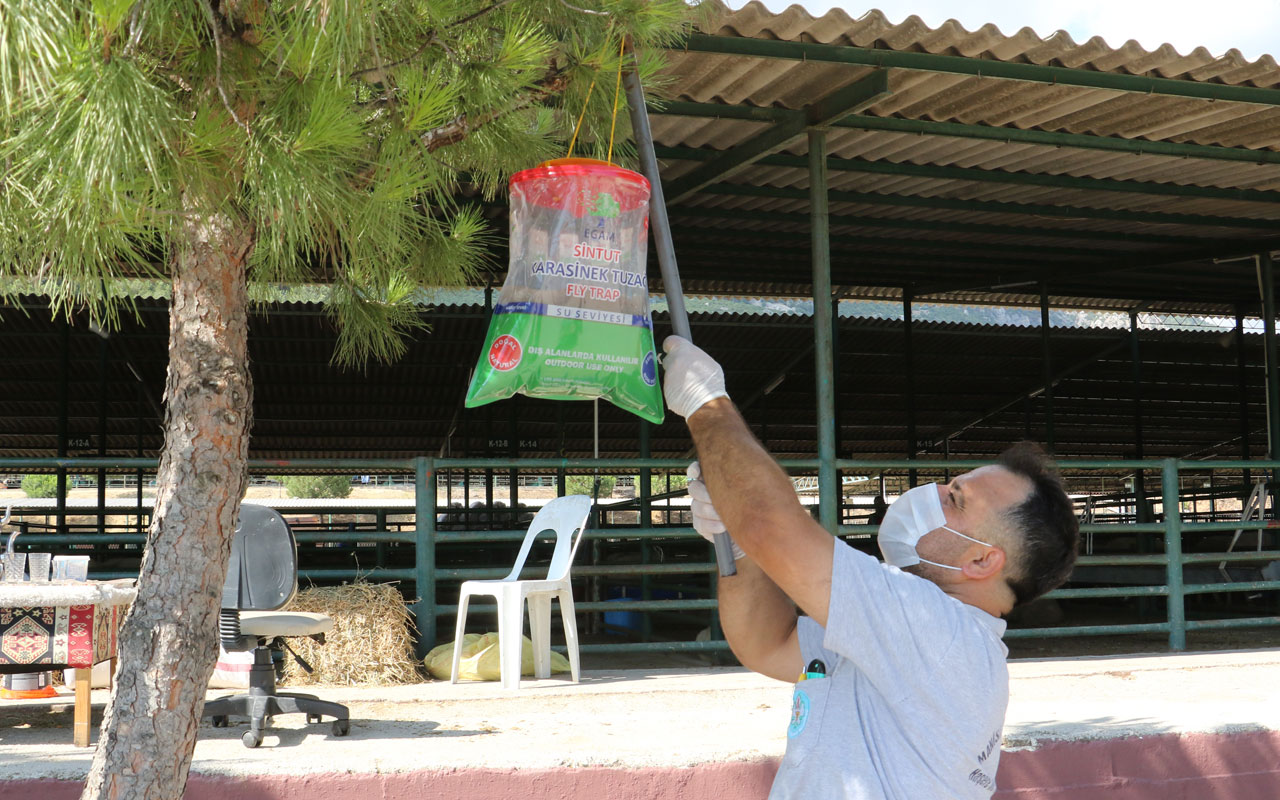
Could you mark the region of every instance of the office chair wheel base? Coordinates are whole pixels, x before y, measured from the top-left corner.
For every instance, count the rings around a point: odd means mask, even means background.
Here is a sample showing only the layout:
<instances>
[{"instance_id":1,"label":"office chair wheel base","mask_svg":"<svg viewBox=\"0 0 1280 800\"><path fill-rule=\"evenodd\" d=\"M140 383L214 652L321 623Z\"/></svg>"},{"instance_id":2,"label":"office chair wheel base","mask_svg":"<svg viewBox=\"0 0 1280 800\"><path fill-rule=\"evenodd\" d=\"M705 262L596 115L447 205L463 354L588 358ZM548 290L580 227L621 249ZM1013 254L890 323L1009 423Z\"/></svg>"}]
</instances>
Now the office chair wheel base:
<instances>
[{"instance_id":1,"label":"office chair wheel base","mask_svg":"<svg viewBox=\"0 0 1280 800\"><path fill-rule=\"evenodd\" d=\"M349 719L337 719L332 724L332 732L335 737L347 736L349 732Z\"/></svg>"},{"instance_id":2,"label":"office chair wheel base","mask_svg":"<svg viewBox=\"0 0 1280 800\"><path fill-rule=\"evenodd\" d=\"M215 728L224 728L229 726L229 721L227 716L221 715L215 715L210 718L210 725Z\"/></svg>"},{"instance_id":3,"label":"office chair wheel base","mask_svg":"<svg viewBox=\"0 0 1280 800\"><path fill-rule=\"evenodd\" d=\"M256 748L263 742L263 734L259 731L249 730L244 733L241 738L243 745L248 748Z\"/></svg>"}]
</instances>

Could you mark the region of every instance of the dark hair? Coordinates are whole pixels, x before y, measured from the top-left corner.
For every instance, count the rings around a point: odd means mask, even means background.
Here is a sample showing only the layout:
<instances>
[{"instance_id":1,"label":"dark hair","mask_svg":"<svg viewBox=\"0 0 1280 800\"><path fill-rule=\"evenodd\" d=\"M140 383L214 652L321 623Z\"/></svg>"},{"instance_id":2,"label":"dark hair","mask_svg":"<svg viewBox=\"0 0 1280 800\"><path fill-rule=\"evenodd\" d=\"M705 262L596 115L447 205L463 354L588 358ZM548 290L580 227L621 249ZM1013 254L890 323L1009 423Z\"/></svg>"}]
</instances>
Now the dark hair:
<instances>
[{"instance_id":1,"label":"dark hair","mask_svg":"<svg viewBox=\"0 0 1280 800\"><path fill-rule=\"evenodd\" d=\"M1021 546L1013 572L1006 580L1015 595L1015 605L1025 604L1065 583L1071 574L1077 555L1079 540L1078 522L1073 505L1064 488L1056 466L1050 456L1037 444L1025 440L1012 446L999 455L1000 466L1031 481L1033 488L1029 496L1019 505L1006 511L1006 517L1020 536Z\"/></svg>"}]
</instances>

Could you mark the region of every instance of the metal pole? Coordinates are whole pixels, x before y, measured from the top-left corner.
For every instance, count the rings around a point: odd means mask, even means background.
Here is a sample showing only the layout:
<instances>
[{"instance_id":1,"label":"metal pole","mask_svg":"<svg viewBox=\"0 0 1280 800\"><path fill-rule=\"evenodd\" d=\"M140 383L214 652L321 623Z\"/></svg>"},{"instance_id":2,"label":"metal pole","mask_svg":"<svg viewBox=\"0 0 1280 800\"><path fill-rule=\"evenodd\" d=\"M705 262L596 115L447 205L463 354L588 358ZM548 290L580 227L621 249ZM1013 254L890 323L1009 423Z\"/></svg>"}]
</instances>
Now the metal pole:
<instances>
[{"instance_id":1,"label":"metal pole","mask_svg":"<svg viewBox=\"0 0 1280 800\"><path fill-rule=\"evenodd\" d=\"M1136 311L1130 311L1130 349L1134 398L1133 405L1134 435L1135 439L1134 458L1141 461L1144 457L1144 435L1142 411L1142 378L1140 344L1138 336L1138 317ZM1140 469L1135 472L1134 488L1136 509L1136 521L1140 523L1149 522L1145 490L1144 471Z\"/></svg>"},{"instance_id":2,"label":"metal pole","mask_svg":"<svg viewBox=\"0 0 1280 800\"><path fill-rule=\"evenodd\" d=\"M98 430L98 439L97 455L101 458L107 457L107 405L109 354L108 340L103 336L99 343L100 352L99 369ZM98 506L97 531L99 535L106 535L106 488L107 474L105 469L99 468L97 472L97 502Z\"/></svg>"},{"instance_id":3,"label":"metal pole","mask_svg":"<svg viewBox=\"0 0 1280 800\"><path fill-rule=\"evenodd\" d=\"M904 370L906 374L906 392L905 396L907 420L906 436L907 440L906 458L915 459L918 453L915 383L915 368L912 318L913 314L913 286L903 287L904 351ZM912 469L908 471L908 487L916 487L918 478L917 470Z\"/></svg>"},{"instance_id":4,"label":"metal pole","mask_svg":"<svg viewBox=\"0 0 1280 800\"><path fill-rule=\"evenodd\" d=\"M643 467L639 470L637 492L640 516L638 522L641 529L651 528L652 517L651 502L651 470L647 467ZM651 458L651 424L642 418L639 422L639 448L641 458ZM652 600L652 578L647 571L641 575L641 600L646 601ZM651 639L653 614L647 612L642 615L641 632L642 638L646 641ZM640 541L642 566L651 562L651 546L647 538Z\"/></svg>"},{"instance_id":5,"label":"metal pole","mask_svg":"<svg viewBox=\"0 0 1280 800\"><path fill-rule=\"evenodd\" d=\"M1169 649L1180 651L1186 649L1186 623L1182 557L1181 523L1179 504L1178 463L1176 459L1164 459L1162 467L1162 500L1165 530L1165 552L1167 576L1167 610L1170 627L1169 634Z\"/></svg>"},{"instance_id":6,"label":"metal pole","mask_svg":"<svg viewBox=\"0 0 1280 800\"><path fill-rule=\"evenodd\" d=\"M1043 394L1045 402L1045 447L1050 452L1055 451L1054 408L1051 353L1049 301L1047 283L1041 281L1041 293L1040 298L1041 318L1042 366L1044 389Z\"/></svg>"},{"instance_id":7,"label":"metal pole","mask_svg":"<svg viewBox=\"0 0 1280 800\"><path fill-rule=\"evenodd\" d=\"M839 299L833 294L830 300L831 308L831 318L832 386L833 406L831 427L833 432L833 452L837 458L842 451L843 439L843 407L840 402L840 389L838 379L841 365L840 360ZM845 524L846 520L844 491L841 487L836 491L836 526ZM839 479L839 470L836 474L838 488L842 486Z\"/></svg>"},{"instance_id":8,"label":"metal pole","mask_svg":"<svg viewBox=\"0 0 1280 800\"><path fill-rule=\"evenodd\" d=\"M808 135L808 156L814 310L816 409L817 438L819 467L819 514L821 524L833 535L837 533L840 490L835 464L834 395L834 356L832 344L831 273L829 237L826 150L826 132L821 130L809 130Z\"/></svg>"},{"instance_id":9,"label":"metal pole","mask_svg":"<svg viewBox=\"0 0 1280 800\"><path fill-rule=\"evenodd\" d=\"M508 475L508 503L510 511L510 521L509 526L512 530L518 527L519 514L517 510L519 502L519 489L518 485L519 475L518 470L510 469ZM517 458L519 454L519 429L515 398L512 398L512 402L508 404L509 416L509 441L508 453L513 458Z\"/></svg>"},{"instance_id":10,"label":"metal pole","mask_svg":"<svg viewBox=\"0 0 1280 800\"><path fill-rule=\"evenodd\" d=\"M1268 459L1274 459L1280 448L1280 370L1278 372L1275 321L1276 316L1275 299L1275 282L1272 258L1268 251L1256 256L1258 267L1261 277L1264 332L1264 350L1266 377ZM1269 493L1271 497L1271 518L1276 517L1276 486L1277 474L1273 469L1270 479Z\"/></svg>"},{"instance_id":11,"label":"metal pole","mask_svg":"<svg viewBox=\"0 0 1280 800\"><path fill-rule=\"evenodd\" d=\"M1243 309L1237 305L1236 312L1235 343L1237 366L1238 399L1240 434L1240 458L1247 463L1251 454L1250 448L1248 379L1245 346ZM1243 485L1241 497L1242 509L1250 493L1248 486L1252 483L1251 471L1247 468L1242 472L1242 481Z\"/></svg>"},{"instance_id":12,"label":"metal pole","mask_svg":"<svg viewBox=\"0 0 1280 800\"><path fill-rule=\"evenodd\" d=\"M418 659L422 659L436 642L435 544L437 505L435 475L430 459L420 456L415 461L415 589L418 599L414 607L414 615L419 633L415 648Z\"/></svg>"},{"instance_id":13,"label":"metal pole","mask_svg":"<svg viewBox=\"0 0 1280 800\"><path fill-rule=\"evenodd\" d=\"M630 108L630 116L642 172L650 183L650 220L672 327L676 334L692 341L674 249L670 234L670 226L642 88L638 74L634 69L624 73L623 80Z\"/></svg>"},{"instance_id":14,"label":"metal pole","mask_svg":"<svg viewBox=\"0 0 1280 800\"><path fill-rule=\"evenodd\" d=\"M144 441L143 416L145 409L145 386L140 380L137 385L137 399L136 438L136 457L141 459L144 451ZM141 468L136 473L136 516L135 520L137 533L142 534L144 529L143 520L143 490L144 472Z\"/></svg>"},{"instance_id":15,"label":"metal pole","mask_svg":"<svg viewBox=\"0 0 1280 800\"><path fill-rule=\"evenodd\" d=\"M557 403L557 426L559 437L557 452L560 458L566 457L565 444L565 429L566 425L565 414L566 403ZM566 473L565 468L561 467L556 470L556 486L557 488L556 497L567 495L566 478Z\"/></svg>"},{"instance_id":16,"label":"metal pole","mask_svg":"<svg viewBox=\"0 0 1280 800\"><path fill-rule=\"evenodd\" d=\"M70 323L63 317L59 333L61 349L58 397L57 446L57 454L59 458L66 458L68 454L70 345ZM56 523L59 534L67 534L66 504L68 489L68 477L65 467L59 467L56 472L57 478Z\"/></svg>"},{"instance_id":17,"label":"metal pole","mask_svg":"<svg viewBox=\"0 0 1280 800\"><path fill-rule=\"evenodd\" d=\"M630 109L630 116L642 172L651 184L650 221L672 328L676 334L692 341L670 229L643 91L638 72L633 69L624 73L623 80ZM731 539L728 533L714 536L714 548L720 575L726 577L736 575ZM632 53L629 39L626 43L627 54Z\"/></svg>"}]
</instances>

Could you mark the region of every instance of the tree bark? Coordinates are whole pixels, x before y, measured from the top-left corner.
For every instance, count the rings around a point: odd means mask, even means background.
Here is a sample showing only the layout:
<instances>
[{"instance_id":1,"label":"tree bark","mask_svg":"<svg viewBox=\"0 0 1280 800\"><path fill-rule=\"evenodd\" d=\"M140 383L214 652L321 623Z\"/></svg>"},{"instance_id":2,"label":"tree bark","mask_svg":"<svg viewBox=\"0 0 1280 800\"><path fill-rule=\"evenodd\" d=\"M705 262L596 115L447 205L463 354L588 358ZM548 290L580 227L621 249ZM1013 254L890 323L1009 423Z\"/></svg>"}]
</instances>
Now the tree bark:
<instances>
[{"instance_id":1,"label":"tree bark","mask_svg":"<svg viewBox=\"0 0 1280 800\"><path fill-rule=\"evenodd\" d=\"M141 565L137 599L126 617L119 638L119 668L82 800L179 800L184 792L207 686L217 655L217 617L232 535L247 482L246 466L252 409L252 389L247 350L247 300L245 263L255 241L252 225L224 216L188 217L172 263L169 357L165 394L166 432L158 473L154 513Z\"/></svg>"}]
</instances>

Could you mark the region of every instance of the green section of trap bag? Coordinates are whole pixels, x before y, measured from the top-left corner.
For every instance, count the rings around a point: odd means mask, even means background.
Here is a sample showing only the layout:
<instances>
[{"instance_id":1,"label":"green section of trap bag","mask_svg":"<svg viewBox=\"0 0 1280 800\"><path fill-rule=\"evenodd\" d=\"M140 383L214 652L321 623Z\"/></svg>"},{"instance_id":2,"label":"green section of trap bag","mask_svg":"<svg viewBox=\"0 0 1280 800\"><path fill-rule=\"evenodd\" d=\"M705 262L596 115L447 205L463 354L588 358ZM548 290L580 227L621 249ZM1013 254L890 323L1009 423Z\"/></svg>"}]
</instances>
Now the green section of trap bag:
<instances>
[{"instance_id":1,"label":"green section of trap bag","mask_svg":"<svg viewBox=\"0 0 1280 800\"><path fill-rule=\"evenodd\" d=\"M662 396L657 377L657 366L652 332L650 326L553 317L543 313L502 313L493 315L489 332L465 401L466 408L501 400L518 393L531 397L566 400L602 398L653 423L661 423L664 416Z\"/></svg>"}]
</instances>

